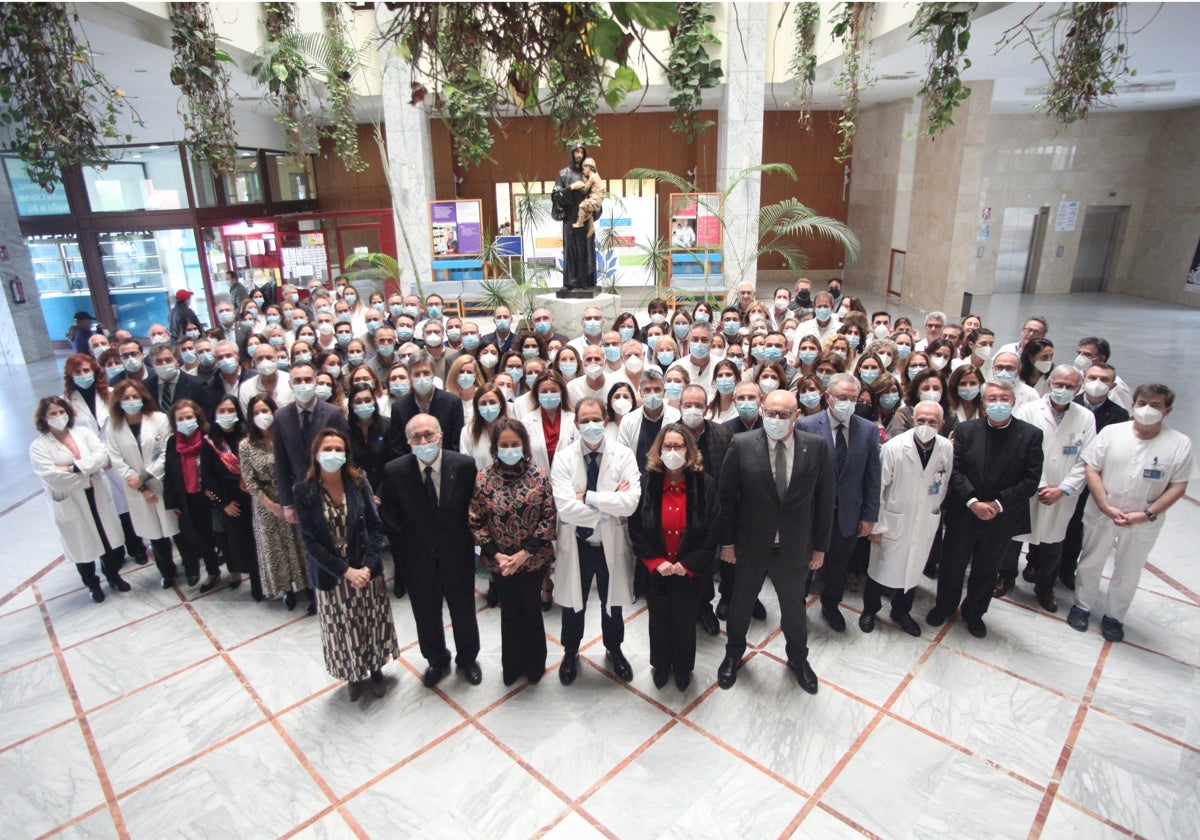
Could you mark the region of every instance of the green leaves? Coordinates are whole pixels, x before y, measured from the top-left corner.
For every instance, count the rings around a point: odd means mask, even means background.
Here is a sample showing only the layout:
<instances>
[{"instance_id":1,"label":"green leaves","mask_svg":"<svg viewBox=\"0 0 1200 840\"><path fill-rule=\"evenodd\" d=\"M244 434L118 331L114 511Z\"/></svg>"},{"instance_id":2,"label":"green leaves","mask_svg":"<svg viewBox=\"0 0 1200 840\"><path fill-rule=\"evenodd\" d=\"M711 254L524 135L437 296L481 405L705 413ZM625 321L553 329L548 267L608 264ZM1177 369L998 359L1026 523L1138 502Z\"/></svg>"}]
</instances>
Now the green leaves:
<instances>
[{"instance_id":1,"label":"green leaves","mask_svg":"<svg viewBox=\"0 0 1200 840\"><path fill-rule=\"evenodd\" d=\"M228 54L219 48L217 34L210 17L207 3L171 3L169 7L174 55L174 62L170 71L171 82L180 88L183 98L180 114L185 124L185 141L196 158L206 161L216 173L229 174L234 171L236 159L236 138L229 89L229 74L225 65Z\"/></svg>"},{"instance_id":2,"label":"green leaves","mask_svg":"<svg viewBox=\"0 0 1200 840\"><path fill-rule=\"evenodd\" d=\"M610 8L614 18L625 26L635 24L649 30L665 30L677 25L680 18L680 14L673 3L637 2L622 3L612 3Z\"/></svg>"},{"instance_id":3,"label":"green leaves","mask_svg":"<svg viewBox=\"0 0 1200 840\"><path fill-rule=\"evenodd\" d=\"M939 133L952 124L954 109L970 96L971 90L962 81L961 74L972 66L965 53L970 41L971 16L977 7L978 3L923 3L911 23L912 33L909 38L919 38L929 49L924 80L918 95L924 99L924 122L921 133L931 135Z\"/></svg>"},{"instance_id":4,"label":"green leaves","mask_svg":"<svg viewBox=\"0 0 1200 840\"><path fill-rule=\"evenodd\" d=\"M702 102L703 90L716 87L724 76L719 60L709 60L706 46L720 44L710 25L716 20L705 3L679 3L678 8L678 20L671 46L671 51L667 66L667 76L671 91L668 102L675 109L676 117L672 124L672 130L687 135L689 143L715 123L711 121L701 121L698 115Z\"/></svg>"}]
</instances>

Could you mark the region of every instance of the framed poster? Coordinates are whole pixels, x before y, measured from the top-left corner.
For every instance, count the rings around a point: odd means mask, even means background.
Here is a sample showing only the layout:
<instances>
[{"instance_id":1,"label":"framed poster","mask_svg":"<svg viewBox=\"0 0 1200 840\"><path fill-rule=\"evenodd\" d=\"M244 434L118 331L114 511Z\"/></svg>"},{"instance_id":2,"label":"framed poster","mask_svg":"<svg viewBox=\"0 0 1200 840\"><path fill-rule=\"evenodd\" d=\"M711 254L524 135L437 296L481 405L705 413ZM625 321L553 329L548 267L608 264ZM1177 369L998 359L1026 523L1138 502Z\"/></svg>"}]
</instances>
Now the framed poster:
<instances>
[{"instance_id":1,"label":"framed poster","mask_svg":"<svg viewBox=\"0 0 1200 840\"><path fill-rule=\"evenodd\" d=\"M669 200L670 232L670 280L672 285L683 284L690 289L699 282L706 290L711 281L723 281L722 227L721 218L723 196L719 193L672 193Z\"/></svg>"},{"instance_id":2,"label":"framed poster","mask_svg":"<svg viewBox=\"0 0 1200 840\"><path fill-rule=\"evenodd\" d=\"M482 250L481 201L477 199L430 202L432 264L434 279L457 280L482 279Z\"/></svg>"}]
</instances>

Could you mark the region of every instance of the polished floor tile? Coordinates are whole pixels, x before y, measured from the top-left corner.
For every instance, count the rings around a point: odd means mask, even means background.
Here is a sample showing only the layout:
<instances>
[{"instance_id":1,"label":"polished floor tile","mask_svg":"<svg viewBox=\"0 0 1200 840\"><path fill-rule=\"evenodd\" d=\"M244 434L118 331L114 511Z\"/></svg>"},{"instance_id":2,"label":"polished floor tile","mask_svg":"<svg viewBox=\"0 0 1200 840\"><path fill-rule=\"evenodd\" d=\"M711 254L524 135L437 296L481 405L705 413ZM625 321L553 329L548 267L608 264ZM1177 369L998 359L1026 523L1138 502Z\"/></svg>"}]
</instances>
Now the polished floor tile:
<instances>
[{"instance_id":1,"label":"polished floor tile","mask_svg":"<svg viewBox=\"0 0 1200 840\"><path fill-rule=\"evenodd\" d=\"M1128 722L1140 724L1200 750L1200 708L1196 701L1200 694L1200 670L1159 656L1150 655L1129 646L1115 645L1110 651L1102 674L1091 702L1092 707L1113 714Z\"/></svg>"},{"instance_id":2,"label":"polished floor tile","mask_svg":"<svg viewBox=\"0 0 1200 840\"><path fill-rule=\"evenodd\" d=\"M58 662L54 657L48 657L0 674L0 749L39 733L52 726L75 719L75 708L64 684Z\"/></svg>"},{"instance_id":3,"label":"polished floor tile","mask_svg":"<svg viewBox=\"0 0 1200 840\"><path fill-rule=\"evenodd\" d=\"M0 788L3 792L4 822L11 827L18 827L22 836L36 837L104 803L105 797L79 724L72 723L51 730L18 746L0 752Z\"/></svg>"}]
</instances>

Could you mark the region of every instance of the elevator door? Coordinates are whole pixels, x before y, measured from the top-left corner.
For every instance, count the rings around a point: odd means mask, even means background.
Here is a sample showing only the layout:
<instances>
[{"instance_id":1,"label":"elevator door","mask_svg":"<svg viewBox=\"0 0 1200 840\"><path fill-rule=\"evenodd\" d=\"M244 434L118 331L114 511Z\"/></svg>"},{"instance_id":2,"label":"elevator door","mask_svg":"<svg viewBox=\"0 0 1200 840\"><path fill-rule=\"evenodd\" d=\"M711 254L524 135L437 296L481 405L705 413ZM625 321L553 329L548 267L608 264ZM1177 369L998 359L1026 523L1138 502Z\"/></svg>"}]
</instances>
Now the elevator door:
<instances>
[{"instance_id":1,"label":"elevator door","mask_svg":"<svg viewBox=\"0 0 1200 840\"><path fill-rule=\"evenodd\" d=\"M1033 246L1040 212L1039 207L1005 207L998 251L993 290L993 294L1020 293L1027 290L1031 251Z\"/></svg>"},{"instance_id":2,"label":"elevator door","mask_svg":"<svg viewBox=\"0 0 1200 840\"><path fill-rule=\"evenodd\" d=\"M1087 208L1081 232L1080 243L1075 263L1070 291L1075 292L1104 292L1110 270L1115 262L1117 242L1127 208L1115 206L1100 206Z\"/></svg>"}]
</instances>

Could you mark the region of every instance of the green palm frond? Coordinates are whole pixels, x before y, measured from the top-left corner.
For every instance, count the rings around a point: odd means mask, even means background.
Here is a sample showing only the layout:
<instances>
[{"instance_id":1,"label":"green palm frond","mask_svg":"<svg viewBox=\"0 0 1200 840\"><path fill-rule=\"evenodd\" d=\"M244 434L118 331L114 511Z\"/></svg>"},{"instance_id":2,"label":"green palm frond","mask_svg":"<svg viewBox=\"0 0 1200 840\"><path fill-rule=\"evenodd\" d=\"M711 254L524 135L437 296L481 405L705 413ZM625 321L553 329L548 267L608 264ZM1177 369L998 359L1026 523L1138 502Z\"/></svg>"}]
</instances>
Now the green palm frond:
<instances>
[{"instance_id":1,"label":"green palm frond","mask_svg":"<svg viewBox=\"0 0 1200 840\"><path fill-rule=\"evenodd\" d=\"M635 168L628 171L624 177L627 180L645 180L650 179L668 183L685 193L696 192L696 184L668 171L649 168Z\"/></svg>"}]
</instances>

